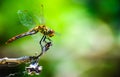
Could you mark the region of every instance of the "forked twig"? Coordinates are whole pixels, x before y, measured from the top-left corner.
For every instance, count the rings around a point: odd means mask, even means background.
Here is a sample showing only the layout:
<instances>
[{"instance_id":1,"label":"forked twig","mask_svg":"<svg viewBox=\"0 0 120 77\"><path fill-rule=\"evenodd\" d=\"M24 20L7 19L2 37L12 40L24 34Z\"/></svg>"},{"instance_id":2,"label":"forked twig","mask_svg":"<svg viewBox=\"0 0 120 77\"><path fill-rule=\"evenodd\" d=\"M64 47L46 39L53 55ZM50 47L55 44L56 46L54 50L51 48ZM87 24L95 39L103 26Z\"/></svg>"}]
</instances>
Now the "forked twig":
<instances>
[{"instance_id":1,"label":"forked twig","mask_svg":"<svg viewBox=\"0 0 120 77\"><path fill-rule=\"evenodd\" d=\"M42 50L40 54L35 56L24 56L17 58L7 58L9 57L0 58L0 64L9 64L7 65L14 64L19 64L31 62L35 61L39 61L38 60L50 47L51 45L52 47L52 42L50 41L48 42L44 41L45 45L43 47L41 44L41 50Z\"/></svg>"},{"instance_id":2,"label":"forked twig","mask_svg":"<svg viewBox=\"0 0 120 77\"><path fill-rule=\"evenodd\" d=\"M49 48L52 44L50 43L52 42L46 42L45 46L44 44L42 51L43 50L41 53L35 56L24 56L17 58L7 58L9 57L0 58L0 68L2 66L13 67L17 67L15 66L21 64L25 63L29 63L29 66L25 67L25 71L30 75L34 74L39 75L42 70L42 66L40 66L38 60L39 62L39 59ZM13 73L11 74L10 74L6 77L11 77L13 75L19 74L17 73Z\"/></svg>"}]
</instances>

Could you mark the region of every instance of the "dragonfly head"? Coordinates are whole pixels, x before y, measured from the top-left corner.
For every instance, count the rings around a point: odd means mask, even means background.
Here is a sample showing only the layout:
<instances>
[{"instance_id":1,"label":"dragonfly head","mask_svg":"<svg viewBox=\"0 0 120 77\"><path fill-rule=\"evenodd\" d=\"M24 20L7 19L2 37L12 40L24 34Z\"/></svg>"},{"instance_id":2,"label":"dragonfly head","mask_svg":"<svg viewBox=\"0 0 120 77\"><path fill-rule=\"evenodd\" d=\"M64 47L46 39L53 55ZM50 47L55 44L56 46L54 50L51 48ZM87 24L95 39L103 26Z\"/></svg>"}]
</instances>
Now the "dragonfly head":
<instances>
[{"instance_id":1,"label":"dragonfly head","mask_svg":"<svg viewBox=\"0 0 120 77\"><path fill-rule=\"evenodd\" d=\"M48 32L48 36L50 37L54 36L54 32L55 34L54 30L50 29Z\"/></svg>"}]
</instances>

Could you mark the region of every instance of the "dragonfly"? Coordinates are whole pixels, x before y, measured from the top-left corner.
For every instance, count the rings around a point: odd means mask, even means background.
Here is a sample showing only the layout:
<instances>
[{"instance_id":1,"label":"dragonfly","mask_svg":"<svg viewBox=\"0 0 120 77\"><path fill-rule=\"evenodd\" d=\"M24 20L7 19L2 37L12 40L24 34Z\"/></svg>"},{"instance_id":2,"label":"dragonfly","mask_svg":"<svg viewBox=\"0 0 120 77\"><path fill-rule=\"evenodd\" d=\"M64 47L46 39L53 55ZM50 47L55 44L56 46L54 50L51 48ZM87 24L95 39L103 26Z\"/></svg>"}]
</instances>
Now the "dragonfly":
<instances>
[{"instance_id":1,"label":"dragonfly","mask_svg":"<svg viewBox=\"0 0 120 77\"><path fill-rule=\"evenodd\" d=\"M49 28L44 24L44 20L43 13L41 15L41 24L36 26L36 27L33 28L26 32L15 36L9 39L6 43L7 44L12 42L18 39L22 38L26 36L33 35L39 33L39 32L43 35L39 42L39 43L41 47L41 51L42 51L40 55L39 56L42 54L43 54L44 51L47 51L52 44L52 40L50 38L54 36L55 34L54 30L53 30ZM17 12L20 22L25 26L29 28L31 28L31 25L32 27L36 25L36 24L33 19L33 17L27 12L29 11L23 10L18 10L18 12ZM43 5L41 5L42 10L41 8L42 12L43 10ZM42 43L43 41L45 44L44 46Z\"/></svg>"}]
</instances>

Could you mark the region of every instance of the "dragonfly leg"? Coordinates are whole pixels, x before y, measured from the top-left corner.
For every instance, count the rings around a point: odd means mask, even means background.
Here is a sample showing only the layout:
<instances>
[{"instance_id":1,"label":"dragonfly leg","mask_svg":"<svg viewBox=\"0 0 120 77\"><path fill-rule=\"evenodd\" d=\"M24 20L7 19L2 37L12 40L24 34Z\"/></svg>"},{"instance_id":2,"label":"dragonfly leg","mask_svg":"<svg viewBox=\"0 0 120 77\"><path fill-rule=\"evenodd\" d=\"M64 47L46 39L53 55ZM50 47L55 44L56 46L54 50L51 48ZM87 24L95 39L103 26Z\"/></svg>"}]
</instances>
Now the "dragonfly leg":
<instances>
[{"instance_id":1,"label":"dragonfly leg","mask_svg":"<svg viewBox=\"0 0 120 77\"><path fill-rule=\"evenodd\" d=\"M53 41L49 38L46 38L51 42Z\"/></svg>"},{"instance_id":2,"label":"dragonfly leg","mask_svg":"<svg viewBox=\"0 0 120 77\"><path fill-rule=\"evenodd\" d=\"M49 37L48 39L44 34L39 43L41 47L41 52L37 57L37 58L41 56L44 52L48 50L51 45L52 47L52 43L51 40L52 41ZM43 45L42 42L43 43L45 43L44 47ZM46 40L47 39L50 41L48 42Z\"/></svg>"},{"instance_id":3,"label":"dragonfly leg","mask_svg":"<svg viewBox=\"0 0 120 77\"><path fill-rule=\"evenodd\" d=\"M44 36L43 41L45 43L47 43L46 38L46 36Z\"/></svg>"},{"instance_id":4,"label":"dragonfly leg","mask_svg":"<svg viewBox=\"0 0 120 77\"><path fill-rule=\"evenodd\" d=\"M46 37L47 36L43 35L40 41L39 42L39 43L41 47L41 53L36 57L38 58L43 54L44 50L43 48L44 48L42 44L43 40L45 40Z\"/></svg>"},{"instance_id":5,"label":"dragonfly leg","mask_svg":"<svg viewBox=\"0 0 120 77\"><path fill-rule=\"evenodd\" d=\"M47 51L50 48L50 46L52 46L52 40L50 38L46 37L43 39L43 42L45 42L45 45L43 46L43 52ZM46 40L46 39L48 39ZM47 41L47 40L49 40Z\"/></svg>"},{"instance_id":6,"label":"dragonfly leg","mask_svg":"<svg viewBox=\"0 0 120 77\"><path fill-rule=\"evenodd\" d=\"M41 47L42 52L43 51L43 47L42 42L46 37L44 34L39 43Z\"/></svg>"},{"instance_id":7,"label":"dragonfly leg","mask_svg":"<svg viewBox=\"0 0 120 77\"><path fill-rule=\"evenodd\" d=\"M46 51L50 48L51 45L52 47L52 43L51 42L47 42L43 47L42 45L42 50L40 54L36 57L37 59Z\"/></svg>"},{"instance_id":8,"label":"dragonfly leg","mask_svg":"<svg viewBox=\"0 0 120 77\"><path fill-rule=\"evenodd\" d=\"M48 43L48 42L52 42L52 40L48 37L45 36L45 38L43 39L43 42ZM46 39L48 39L46 40ZM47 41L48 40L48 41Z\"/></svg>"}]
</instances>

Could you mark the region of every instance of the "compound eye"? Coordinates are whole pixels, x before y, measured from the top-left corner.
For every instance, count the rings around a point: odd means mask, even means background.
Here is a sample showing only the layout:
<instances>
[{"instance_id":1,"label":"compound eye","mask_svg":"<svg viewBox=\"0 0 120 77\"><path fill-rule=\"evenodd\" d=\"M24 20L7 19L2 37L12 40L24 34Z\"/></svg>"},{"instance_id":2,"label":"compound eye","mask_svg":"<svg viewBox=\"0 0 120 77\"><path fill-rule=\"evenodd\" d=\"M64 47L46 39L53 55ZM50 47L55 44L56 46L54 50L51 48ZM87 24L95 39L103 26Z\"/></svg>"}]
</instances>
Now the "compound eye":
<instances>
[{"instance_id":1,"label":"compound eye","mask_svg":"<svg viewBox=\"0 0 120 77\"><path fill-rule=\"evenodd\" d=\"M50 33L54 33L54 31L52 30L50 30Z\"/></svg>"}]
</instances>

